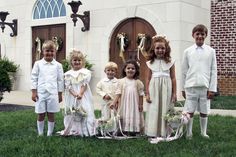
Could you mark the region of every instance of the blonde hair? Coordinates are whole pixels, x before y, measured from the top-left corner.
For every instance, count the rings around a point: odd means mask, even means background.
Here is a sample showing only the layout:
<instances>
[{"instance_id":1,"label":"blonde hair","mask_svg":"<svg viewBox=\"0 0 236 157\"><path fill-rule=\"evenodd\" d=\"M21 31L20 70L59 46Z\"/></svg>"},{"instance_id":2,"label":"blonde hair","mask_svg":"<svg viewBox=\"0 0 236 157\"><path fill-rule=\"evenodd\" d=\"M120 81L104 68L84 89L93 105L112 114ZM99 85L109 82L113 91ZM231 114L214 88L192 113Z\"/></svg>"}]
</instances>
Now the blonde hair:
<instances>
[{"instance_id":1,"label":"blonde hair","mask_svg":"<svg viewBox=\"0 0 236 157\"><path fill-rule=\"evenodd\" d=\"M116 63L112 62L108 62L105 66L105 71L107 68L111 68L116 70L117 72L118 68L118 65Z\"/></svg>"},{"instance_id":2,"label":"blonde hair","mask_svg":"<svg viewBox=\"0 0 236 157\"><path fill-rule=\"evenodd\" d=\"M82 60L83 68L85 65L85 57L81 51L77 50L72 50L70 53L70 64L72 67L72 60L73 58L77 58Z\"/></svg>"},{"instance_id":3,"label":"blonde hair","mask_svg":"<svg viewBox=\"0 0 236 157\"><path fill-rule=\"evenodd\" d=\"M55 43L51 40L47 40L43 43L42 48L43 52L45 49L54 49L56 52L56 47Z\"/></svg>"}]
</instances>

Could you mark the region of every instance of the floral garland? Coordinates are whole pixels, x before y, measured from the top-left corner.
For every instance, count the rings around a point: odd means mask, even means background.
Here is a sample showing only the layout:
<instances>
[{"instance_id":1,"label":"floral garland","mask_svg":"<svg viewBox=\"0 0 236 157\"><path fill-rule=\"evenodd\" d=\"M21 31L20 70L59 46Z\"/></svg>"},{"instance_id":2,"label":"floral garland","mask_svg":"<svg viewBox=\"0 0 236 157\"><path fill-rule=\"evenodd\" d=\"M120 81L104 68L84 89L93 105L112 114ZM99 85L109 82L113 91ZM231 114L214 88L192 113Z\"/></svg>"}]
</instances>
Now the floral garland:
<instances>
[{"instance_id":1,"label":"floral garland","mask_svg":"<svg viewBox=\"0 0 236 157\"><path fill-rule=\"evenodd\" d=\"M138 48L137 56L138 60L140 60L140 56L139 58L140 55L139 55L140 53L140 51L142 55L146 58L148 58L148 52L151 47L151 38L150 36L145 34L139 33L137 36L137 42L138 46L137 50Z\"/></svg>"},{"instance_id":2,"label":"floral garland","mask_svg":"<svg viewBox=\"0 0 236 157\"><path fill-rule=\"evenodd\" d=\"M122 59L123 62L125 62L125 58L124 56L125 50L129 45L129 41L128 37L126 33L122 32L123 33L118 33L117 36L116 40L117 38L117 44L119 48L119 55Z\"/></svg>"}]
</instances>

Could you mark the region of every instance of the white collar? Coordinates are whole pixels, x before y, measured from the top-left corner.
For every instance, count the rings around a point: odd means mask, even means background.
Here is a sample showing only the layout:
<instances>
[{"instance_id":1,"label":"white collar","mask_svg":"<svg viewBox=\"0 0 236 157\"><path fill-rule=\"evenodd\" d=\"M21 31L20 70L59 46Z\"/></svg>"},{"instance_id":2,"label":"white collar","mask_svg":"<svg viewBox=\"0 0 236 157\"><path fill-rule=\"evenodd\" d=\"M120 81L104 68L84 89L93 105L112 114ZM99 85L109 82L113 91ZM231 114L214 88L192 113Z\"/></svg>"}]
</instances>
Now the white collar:
<instances>
[{"instance_id":1,"label":"white collar","mask_svg":"<svg viewBox=\"0 0 236 157\"><path fill-rule=\"evenodd\" d=\"M104 77L104 82L110 82L111 80L112 83L116 83L117 81L118 80L114 77L113 79L109 79L106 77L105 79Z\"/></svg>"},{"instance_id":2,"label":"white collar","mask_svg":"<svg viewBox=\"0 0 236 157\"><path fill-rule=\"evenodd\" d=\"M43 64L56 64L54 63L56 62L54 58L51 62L47 62L43 57L42 60Z\"/></svg>"},{"instance_id":3,"label":"white collar","mask_svg":"<svg viewBox=\"0 0 236 157\"><path fill-rule=\"evenodd\" d=\"M201 46L196 45L196 42L194 45L195 50L196 49L200 49L198 48L203 49L205 49L206 46L205 43Z\"/></svg>"}]
</instances>

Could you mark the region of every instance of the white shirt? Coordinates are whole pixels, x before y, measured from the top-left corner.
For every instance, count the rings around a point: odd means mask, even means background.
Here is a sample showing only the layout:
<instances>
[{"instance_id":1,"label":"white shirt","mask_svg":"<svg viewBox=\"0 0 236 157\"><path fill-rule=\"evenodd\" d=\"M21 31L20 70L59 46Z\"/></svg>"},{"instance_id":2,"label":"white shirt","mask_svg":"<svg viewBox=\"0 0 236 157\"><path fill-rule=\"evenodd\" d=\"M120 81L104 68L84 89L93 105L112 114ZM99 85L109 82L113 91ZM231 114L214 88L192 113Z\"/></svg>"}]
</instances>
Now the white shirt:
<instances>
[{"instance_id":1,"label":"white shirt","mask_svg":"<svg viewBox=\"0 0 236 157\"><path fill-rule=\"evenodd\" d=\"M182 90L183 92L185 88L194 87L206 87L210 91L216 92L217 90L217 66L215 50L209 46L204 44L200 47L195 44L194 45L186 49L184 52L182 64Z\"/></svg>"},{"instance_id":2,"label":"white shirt","mask_svg":"<svg viewBox=\"0 0 236 157\"><path fill-rule=\"evenodd\" d=\"M102 98L107 94L112 98L110 99L114 99L115 97L115 92L117 88L118 84L118 80L115 78L112 79L104 78L100 81L99 81L96 87L96 90L97 94L101 96Z\"/></svg>"},{"instance_id":3,"label":"white shirt","mask_svg":"<svg viewBox=\"0 0 236 157\"><path fill-rule=\"evenodd\" d=\"M62 92L64 88L63 69L61 64L54 59L53 58L52 62L48 62L43 58L42 60L36 61L33 67L31 77L31 89L37 89L38 94L39 93L43 93L48 92L52 94L58 94L58 92Z\"/></svg>"}]
</instances>

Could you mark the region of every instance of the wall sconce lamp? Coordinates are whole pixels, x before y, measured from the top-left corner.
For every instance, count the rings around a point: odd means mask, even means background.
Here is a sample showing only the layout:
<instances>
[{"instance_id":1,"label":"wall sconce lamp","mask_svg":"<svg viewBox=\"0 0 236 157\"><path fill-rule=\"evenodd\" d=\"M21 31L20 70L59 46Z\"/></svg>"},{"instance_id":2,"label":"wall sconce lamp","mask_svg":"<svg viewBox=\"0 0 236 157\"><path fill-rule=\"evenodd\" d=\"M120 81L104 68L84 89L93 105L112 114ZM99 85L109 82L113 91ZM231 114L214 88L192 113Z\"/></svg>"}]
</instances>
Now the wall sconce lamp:
<instances>
[{"instance_id":1,"label":"wall sconce lamp","mask_svg":"<svg viewBox=\"0 0 236 157\"><path fill-rule=\"evenodd\" d=\"M71 6L72 13L73 12L70 17L71 17L73 22L74 22L74 26L76 26L77 18L77 17L81 19L84 25L84 27L80 28L82 29L80 30L84 32L89 30L90 28L90 11L84 11L84 15L81 15L77 14L78 10L79 10L79 6L82 5L81 1L74 1L73 0L67 4Z\"/></svg>"},{"instance_id":2,"label":"wall sconce lamp","mask_svg":"<svg viewBox=\"0 0 236 157\"><path fill-rule=\"evenodd\" d=\"M6 22L5 22L7 15L10 15L8 14L10 13L1 11L0 14L0 18L1 22L0 20L0 26L2 30L2 32L4 32L5 26L6 25L7 25L12 29L13 33L10 33L11 38L12 37L17 36L17 19L13 19L12 21L14 21L12 23Z\"/></svg>"}]
</instances>

